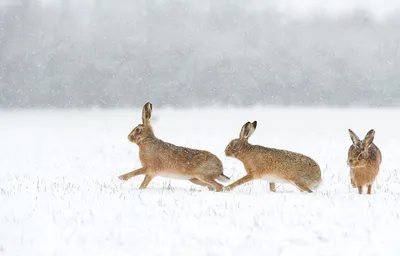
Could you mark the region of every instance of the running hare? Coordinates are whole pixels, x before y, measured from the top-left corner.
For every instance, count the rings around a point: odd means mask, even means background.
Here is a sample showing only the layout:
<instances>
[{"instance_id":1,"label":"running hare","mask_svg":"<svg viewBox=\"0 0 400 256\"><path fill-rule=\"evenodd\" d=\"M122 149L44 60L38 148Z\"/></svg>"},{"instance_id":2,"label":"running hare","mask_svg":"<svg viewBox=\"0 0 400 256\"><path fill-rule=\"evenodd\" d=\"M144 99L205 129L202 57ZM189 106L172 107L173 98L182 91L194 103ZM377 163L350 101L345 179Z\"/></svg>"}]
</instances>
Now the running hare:
<instances>
[{"instance_id":1,"label":"running hare","mask_svg":"<svg viewBox=\"0 0 400 256\"><path fill-rule=\"evenodd\" d=\"M146 103L143 108L142 115L142 123L137 126L129 133L128 138L130 142L138 144L139 150L139 158L143 167L120 176L118 177L122 180L127 180L138 175L146 175L140 186L140 190L146 188L151 181L156 176L160 176L173 178L186 179L195 184L208 187L217 191L221 191L223 186L215 181L218 180L224 182L230 179L223 174L223 166L221 161L214 155L207 151L199 150L176 146L158 139L154 134L150 122L152 107L152 103Z\"/></svg>"},{"instance_id":2,"label":"running hare","mask_svg":"<svg viewBox=\"0 0 400 256\"><path fill-rule=\"evenodd\" d=\"M230 190L240 185L256 179L265 179L269 181L271 191L275 192L275 182L284 183L290 183L294 185L301 191L312 192L310 188L315 188L321 183L321 171L319 165L312 159L304 155L288 151L265 147L258 145L253 145L248 142L248 138L252 135L255 130L257 125L257 121L252 122L248 122L242 127L239 139L232 140L225 149L226 156L236 158L242 162L247 173L248 174L228 186L223 189Z\"/></svg>"},{"instance_id":3,"label":"running hare","mask_svg":"<svg viewBox=\"0 0 400 256\"><path fill-rule=\"evenodd\" d=\"M363 191L363 186L367 186L367 194L371 194L371 189L376 177L378 174L380 165L382 161L382 157L381 153L379 149L373 142L375 131L371 130L366 134L365 139L361 141L357 135L353 131L349 129L349 134L351 139L353 143L349 148L348 153L348 158L347 163L350 168L350 172L351 184L353 188L357 187L360 195Z\"/></svg>"}]
</instances>

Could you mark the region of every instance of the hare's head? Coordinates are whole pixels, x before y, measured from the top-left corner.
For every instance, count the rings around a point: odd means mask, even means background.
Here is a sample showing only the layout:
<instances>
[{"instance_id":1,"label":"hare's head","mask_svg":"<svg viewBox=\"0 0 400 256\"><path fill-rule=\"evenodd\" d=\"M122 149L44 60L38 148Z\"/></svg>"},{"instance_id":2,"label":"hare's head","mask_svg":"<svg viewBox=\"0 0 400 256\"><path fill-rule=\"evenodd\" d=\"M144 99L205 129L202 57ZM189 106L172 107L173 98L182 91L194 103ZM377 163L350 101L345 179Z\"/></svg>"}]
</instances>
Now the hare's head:
<instances>
[{"instance_id":1,"label":"hare's head","mask_svg":"<svg viewBox=\"0 0 400 256\"><path fill-rule=\"evenodd\" d=\"M365 137L364 140L360 140L358 136L351 130L349 128L349 134L351 139L353 143L350 147L348 151L348 158L347 162L348 166L353 168L364 167L368 163L370 151L369 150L370 147L373 142L375 132L373 129L368 132Z\"/></svg>"},{"instance_id":2,"label":"hare's head","mask_svg":"<svg viewBox=\"0 0 400 256\"><path fill-rule=\"evenodd\" d=\"M244 124L241 130L239 138L232 140L227 146L225 150L225 155L229 157L237 157L237 156L247 144L248 146L248 141L249 137L253 134L257 126L257 121L253 121L255 122L248 122Z\"/></svg>"},{"instance_id":3,"label":"hare's head","mask_svg":"<svg viewBox=\"0 0 400 256\"><path fill-rule=\"evenodd\" d=\"M127 139L133 143L139 144L145 140L149 138L154 138L154 135L153 130L151 126L150 121L152 110L152 104L148 102L143 106L142 115L142 124L137 125L129 134Z\"/></svg>"}]
</instances>

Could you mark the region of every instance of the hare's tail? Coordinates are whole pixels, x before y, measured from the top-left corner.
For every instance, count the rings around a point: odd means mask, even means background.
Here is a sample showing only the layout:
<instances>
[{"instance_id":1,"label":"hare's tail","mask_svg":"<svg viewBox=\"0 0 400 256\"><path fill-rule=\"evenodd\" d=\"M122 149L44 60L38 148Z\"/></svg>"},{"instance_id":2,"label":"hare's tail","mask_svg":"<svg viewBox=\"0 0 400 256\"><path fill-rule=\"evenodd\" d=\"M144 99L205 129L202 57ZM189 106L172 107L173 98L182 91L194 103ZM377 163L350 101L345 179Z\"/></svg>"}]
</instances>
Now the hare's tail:
<instances>
[{"instance_id":1,"label":"hare's tail","mask_svg":"<svg viewBox=\"0 0 400 256\"><path fill-rule=\"evenodd\" d=\"M229 182L230 180L230 178L222 173L222 174L217 177L216 179L221 182Z\"/></svg>"}]
</instances>

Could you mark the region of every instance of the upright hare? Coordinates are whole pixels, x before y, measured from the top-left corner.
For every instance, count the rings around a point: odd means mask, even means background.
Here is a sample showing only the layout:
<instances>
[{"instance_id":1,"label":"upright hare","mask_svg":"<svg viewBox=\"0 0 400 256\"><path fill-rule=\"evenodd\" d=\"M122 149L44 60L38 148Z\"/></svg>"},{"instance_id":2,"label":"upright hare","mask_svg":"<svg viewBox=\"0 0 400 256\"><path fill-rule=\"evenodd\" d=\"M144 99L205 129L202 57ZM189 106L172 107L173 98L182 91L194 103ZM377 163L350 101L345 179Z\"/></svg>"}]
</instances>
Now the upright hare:
<instances>
[{"instance_id":1,"label":"upright hare","mask_svg":"<svg viewBox=\"0 0 400 256\"><path fill-rule=\"evenodd\" d=\"M257 121L245 123L241 130L239 138L231 141L225 149L226 156L236 158L242 162L247 173L248 174L223 189L230 190L240 185L256 179L267 179L270 183L270 190L275 192L275 182L284 183L290 183L296 186L299 190L303 191L312 192L310 188L317 187L321 181L321 171L319 165L312 159L304 155L289 151L265 147L258 145L251 145L248 140L255 130L257 125Z\"/></svg>"},{"instance_id":2,"label":"upright hare","mask_svg":"<svg viewBox=\"0 0 400 256\"><path fill-rule=\"evenodd\" d=\"M350 172L351 184L353 188L357 187L360 195L363 191L363 186L367 186L367 193L371 194L372 185L374 182L378 174L380 165L382 161L382 156L380 150L373 142L375 131L371 130L366 134L365 139L361 141L357 135L353 131L349 129L349 134L351 139L353 143L349 148L348 153L348 158L347 163L350 168Z\"/></svg>"},{"instance_id":3,"label":"upright hare","mask_svg":"<svg viewBox=\"0 0 400 256\"><path fill-rule=\"evenodd\" d=\"M151 181L156 176L161 176L173 178L186 179L195 184L208 187L217 191L221 191L223 186L215 180L224 182L230 179L223 174L223 166L221 161L214 155L208 151L192 149L178 146L165 142L157 138L154 134L150 121L152 110L152 103L146 103L143 108L142 115L142 123L137 126L129 133L128 138L130 142L138 144L139 150L139 158L143 167L120 176L118 177L122 180L127 180L138 175L146 175L140 186L140 190L146 188Z\"/></svg>"}]
</instances>

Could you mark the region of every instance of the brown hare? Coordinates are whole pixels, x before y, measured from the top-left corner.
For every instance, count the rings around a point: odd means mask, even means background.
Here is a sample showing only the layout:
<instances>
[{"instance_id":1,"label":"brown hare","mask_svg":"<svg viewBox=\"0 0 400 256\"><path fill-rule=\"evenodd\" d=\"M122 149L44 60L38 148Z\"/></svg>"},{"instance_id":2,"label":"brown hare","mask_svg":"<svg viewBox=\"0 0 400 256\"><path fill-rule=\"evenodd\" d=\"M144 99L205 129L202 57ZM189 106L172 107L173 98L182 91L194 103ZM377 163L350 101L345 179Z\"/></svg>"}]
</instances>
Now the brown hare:
<instances>
[{"instance_id":1,"label":"brown hare","mask_svg":"<svg viewBox=\"0 0 400 256\"><path fill-rule=\"evenodd\" d=\"M151 181L155 176L159 176L189 180L191 182L198 185L204 186L217 191L221 191L223 186L215 180L225 182L230 179L223 174L223 166L221 161L213 154L207 151L199 150L176 146L158 139L154 134L150 121L152 110L152 103L146 103L143 108L142 115L142 123L137 126L129 133L128 137L129 141L138 145L139 149L139 158L143 167L120 176L118 177L122 180L127 180L138 175L146 175L140 186L140 190L146 188Z\"/></svg>"},{"instance_id":2,"label":"brown hare","mask_svg":"<svg viewBox=\"0 0 400 256\"><path fill-rule=\"evenodd\" d=\"M371 194L372 185L374 182L378 174L380 165L382 161L382 156L380 150L373 142L375 132L374 130L370 130L362 141L359 138L353 131L349 129L349 134L351 139L353 143L349 148L348 153L348 158L347 163L350 168L350 174L351 184L353 188L358 188L359 195L363 193L363 186L367 186L367 194Z\"/></svg>"},{"instance_id":3,"label":"brown hare","mask_svg":"<svg viewBox=\"0 0 400 256\"><path fill-rule=\"evenodd\" d=\"M312 192L311 188L317 187L321 182L321 171L319 165L312 159L304 155L289 151L265 147L258 145L251 145L248 140L255 130L257 125L257 121L252 122L248 122L242 127L239 138L231 141L225 149L226 156L236 158L242 162L247 173L245 176L225 187L224 190L230 190L240 185L256 179L264 179L269 181L270 191L276 192L275 183L290 183L294 185L301 191Z\"/></svg>"}]
</instances>

